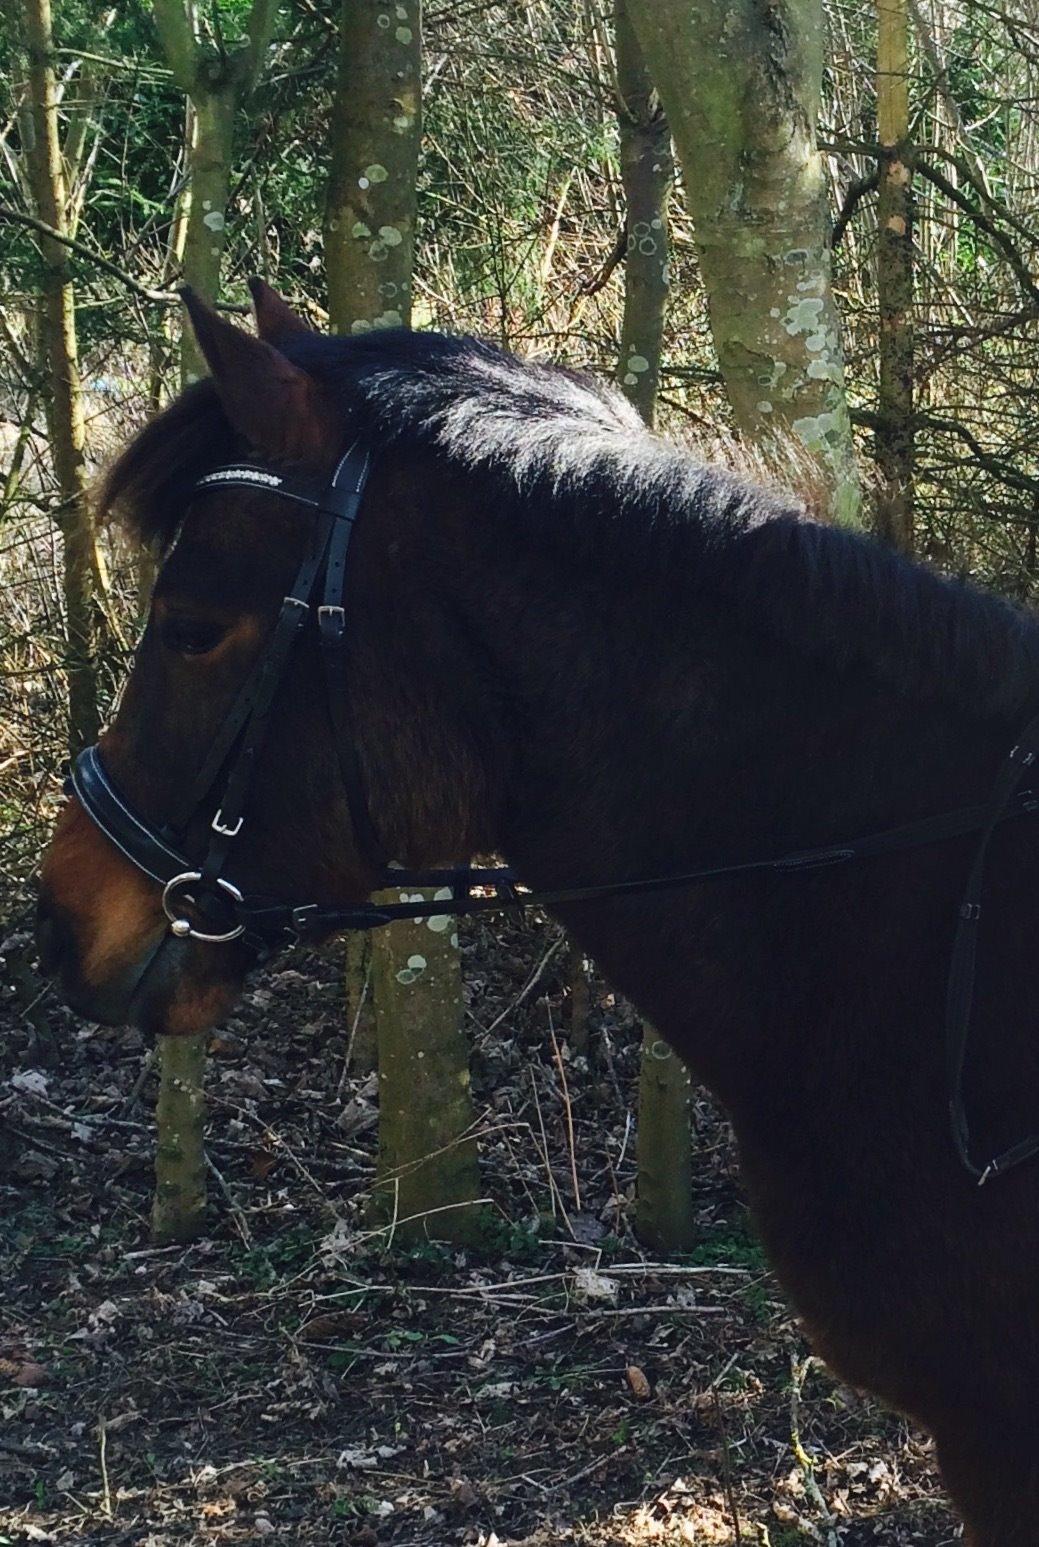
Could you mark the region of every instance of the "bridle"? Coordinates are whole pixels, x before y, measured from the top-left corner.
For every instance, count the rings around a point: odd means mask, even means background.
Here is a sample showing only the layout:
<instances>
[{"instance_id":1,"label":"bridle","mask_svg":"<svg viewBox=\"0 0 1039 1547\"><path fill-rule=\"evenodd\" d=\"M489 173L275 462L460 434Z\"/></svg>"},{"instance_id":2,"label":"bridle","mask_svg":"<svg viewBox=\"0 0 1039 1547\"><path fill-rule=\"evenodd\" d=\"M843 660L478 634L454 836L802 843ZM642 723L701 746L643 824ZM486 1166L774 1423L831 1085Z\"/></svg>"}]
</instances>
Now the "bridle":
<instances>
[{"instance_id":1,"label":"bridle","mask_svg":"<svg viewBox=\"0 0 1039 1547\"><path fill-rule=\"evenodd\" d=\"M693 887L710 881L759 874L795 876L978 833L979 838L960 910L950 966L946 1007L946 1048L952 1134L957 1155L979 1185L1039 1154L1039 1134L1022 1141L983 1165L973 1161L963 1095L963 1077L973 1004L984 870L991 838L999 824L1039 811L1039 797L1017 785L1039 754L1039 714L1029 723L1001 766L989 801L843 842L681 873L540 892L528 890L510 866L409 869L389 861L371 819L350 712L345 600L346 563L370 468L370 451L358 442L347 450L327 480L248 461L223 465L202 476L188 493L188 499L226 488L247 488L301 504L315 513L311 542L258 660L240 689L184 798L161 828L138 815L112 782L95 744L79 754L66 785L98 828L138 870L162 886L162 906L173 936L218 944L240 941L260 960L272 949L309 936L379 927L397 921L648 895ZM332 734L355 841L378 878L377 889L405 888L401 901L336 908L275 900L243 891L228 874L234 844L245 823L257 755L265 739L270 713L296 643L312 617L316 621ZM202 858L190 860L181 845L189 824L211 800L222 773L223 785ZM409 899L406 888L434 889L434 898Z\"/></svg>"}]
</instances>

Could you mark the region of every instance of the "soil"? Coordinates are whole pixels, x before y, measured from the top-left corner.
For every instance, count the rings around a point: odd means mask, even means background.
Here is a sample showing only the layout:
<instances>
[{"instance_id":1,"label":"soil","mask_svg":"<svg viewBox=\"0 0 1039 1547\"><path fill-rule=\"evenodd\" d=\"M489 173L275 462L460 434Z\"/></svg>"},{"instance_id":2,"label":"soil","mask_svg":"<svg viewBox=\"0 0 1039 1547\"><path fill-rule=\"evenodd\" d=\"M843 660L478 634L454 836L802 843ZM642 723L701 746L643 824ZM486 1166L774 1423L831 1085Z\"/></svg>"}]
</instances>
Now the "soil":
<instances>
[{"instance_id":1,"label":"soil","mask_svg":"<svg viewBox=\"0 0 1039 1547\"><path fill-rule=\"evenodd\" d=\"M587 1055L567 1043L567 951L557 950L533 994L516 998L555 937L555 925L539 920L466 927L463 942L486 1192L498 1220L479 1253L427 1243L409 1249L372 1228L364 1207L373 1179L376 1126L373 1080L345 1066L341 947L284 957L251 986L236 1015L213 1039L210 1078L211 1203L207 1237L189 1246L155 1247L149 1236L155 1082L139 1036L79 1023L51 999L27 1000L24 972L5 991L0 1057L0 1413L0 1543L122 1544L337 1543L352 1547L538 1547L655 1544L944 1544L958 1539L924 1435L840 1385L813 1360L767 1269L742 1202L731 1132L707 1097L695 1095L695 1182L699 1245L690 1255L661 1262L642 1251L632 1232L639 1027L632 1011L593 976ZM574 1168L550 1022L560 1034L576 1141ZM7 943L10 964L25 946L18 936Z\"/></svg>"}]
</instances>

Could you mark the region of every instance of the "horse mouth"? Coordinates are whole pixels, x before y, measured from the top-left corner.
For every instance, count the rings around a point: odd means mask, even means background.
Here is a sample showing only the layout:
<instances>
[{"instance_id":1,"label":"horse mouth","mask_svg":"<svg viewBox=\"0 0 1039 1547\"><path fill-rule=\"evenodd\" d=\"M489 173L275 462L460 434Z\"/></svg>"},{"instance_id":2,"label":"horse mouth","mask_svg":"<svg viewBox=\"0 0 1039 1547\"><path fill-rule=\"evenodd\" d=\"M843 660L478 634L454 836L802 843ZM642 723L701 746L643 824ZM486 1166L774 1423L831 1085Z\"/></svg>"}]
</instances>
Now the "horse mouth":
<instances>
[{"instance_id":1,"label":"horse mouth","mask_svg":"<svg viewBox=\"0 0 1039 1547\"><path fill-rule=\"evenodd\" d=\"M246 970L204 976L208 979L201 988L198 983L198 962L189 941L178 939L164 930L132 965L101 986L87 985L66 968L55 973L58 990L64 1003L77 1015L95 1024L114 1027L129 1026L139 1030L149 1041L159 1036L200 1034L212 1028L223 1016L240 993Z\"/></svg>"}]
</instances>

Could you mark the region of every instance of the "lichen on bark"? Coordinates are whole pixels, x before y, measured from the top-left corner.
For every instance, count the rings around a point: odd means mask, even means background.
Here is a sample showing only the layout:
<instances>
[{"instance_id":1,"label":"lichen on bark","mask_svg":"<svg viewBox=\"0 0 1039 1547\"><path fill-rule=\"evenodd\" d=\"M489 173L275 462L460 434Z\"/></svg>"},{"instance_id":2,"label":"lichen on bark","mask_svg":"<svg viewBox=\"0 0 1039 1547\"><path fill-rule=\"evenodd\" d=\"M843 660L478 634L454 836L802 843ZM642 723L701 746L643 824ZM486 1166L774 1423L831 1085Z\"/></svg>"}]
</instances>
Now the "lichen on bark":
<instances>
[{"instance_id":1,"label":"lichen on bark","mask_svg":"<svg viewBox=\"0 0 1039 1547\"><path fill-rule=\"evenodd\" d=\"M791 436L817 463L835 521L858 524L861 502L845 387L839 324L830 281L829 212L816 128L821 88L824 27L821 0L777 0L766 8L748 0L629 0L632 20L649 68L659 89L686 176L686 185L719 365L738 429L761 445Z\"/></svg>"}]
</instances>

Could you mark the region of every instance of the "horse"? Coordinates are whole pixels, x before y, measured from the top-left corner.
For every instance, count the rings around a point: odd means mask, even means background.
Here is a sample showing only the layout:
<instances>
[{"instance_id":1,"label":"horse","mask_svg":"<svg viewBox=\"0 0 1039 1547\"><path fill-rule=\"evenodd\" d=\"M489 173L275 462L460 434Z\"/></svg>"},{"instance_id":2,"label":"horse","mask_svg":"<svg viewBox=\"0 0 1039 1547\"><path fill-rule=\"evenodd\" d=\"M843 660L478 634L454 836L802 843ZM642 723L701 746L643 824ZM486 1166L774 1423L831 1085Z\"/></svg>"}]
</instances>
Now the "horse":
<instances>
[{"instance_id":1,"label":"horse","mask_svg":"<svg viewBox=\"0 0 1039 1547\"><path fill-rule=\"evenodd\" d=\"M314 512L261 486L198 487L210 471L240 457L327 481L347 445L364 444L372 458L343 587L349 717L367 812L386 852L420 867L500 853L529 886L565 894L553 911L609 978L651 1021L731 1115L756 1228L815 1349L838 1375L926 1427L973 1547L1018 1547L1039 1541L1039 1164L1024 1164L978 1187L949 1136L945 985L974 843L964 832L834 865L743 870L667 892L610 892L610 881L750 862L787 844L823 846L984 802L1021 724L1039 708L1039 627L1024 610L808 516L794 498L712 465L647 430L619 393L589 377L460 337L390 330L334 339L313 333L270 288L254 281L257 334L244 331L189 294L185 298L209 371L140 432L108 470L100 501L166 554L124 695L100 745L106 769L142 820L160 827L191 781L268 644L292 577L312 542ZM40 956L72 1007L92 1019L165 1035L201 1033L227 1014L254 959L247 937L210 941L168 915L161 884L125 857L74 796L62 812L41 872ZM263 894L306 896L330 912L362 903L378 880L341 777L336 724L324 701L317 630L301 628L256 751L234 872ZM976 1146L994 1152L1030 1129L1039 1110L1037 828L1024 818L992 832L974 1009L961 1078ZM184 850L200 866L216 795L188 823Z\"/></svg>"}]
</instances>

